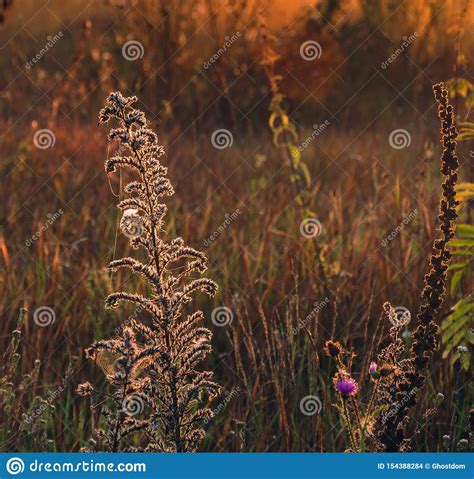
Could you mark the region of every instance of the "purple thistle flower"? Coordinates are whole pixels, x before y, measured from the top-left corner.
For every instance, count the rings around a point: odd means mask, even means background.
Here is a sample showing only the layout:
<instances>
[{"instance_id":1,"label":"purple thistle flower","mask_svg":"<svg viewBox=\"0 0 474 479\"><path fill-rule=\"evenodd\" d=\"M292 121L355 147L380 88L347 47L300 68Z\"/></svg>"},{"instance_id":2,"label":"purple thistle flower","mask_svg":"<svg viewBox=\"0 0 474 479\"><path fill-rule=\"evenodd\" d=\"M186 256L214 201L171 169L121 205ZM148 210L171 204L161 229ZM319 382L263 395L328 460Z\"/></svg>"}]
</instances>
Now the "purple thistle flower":
<instances>
[{"instance_id":1,"label":"purple thistle flower","mask_svg":"<svg viewBox=\"0 0 474 479\"><path fill-rule=\"evenodd\" d=\"M351 378L341 378L336 381L335 386L337 391L343 396L348 396L357 394L358 390L358 385L356 381Z\"/></svg>"},{"instance_id":2,"label":"purple thistle flower","mask_svg":"<svg viewBox=\"0 0 474 479\"><path fill-rule=\"evenodd\" d=\"M375 362L371 362L369 368L369 373L371 374L377 371L377 364Z\"/></svg>"},{"instance_id":3,"label":"purple thistle flower","mask_svg":"<svg viewBox=\"0 0 474 479\"><path fill-rule=\"evenodd\" d=\"M380 373L377 368L378 368L377 363L373 362L371 362L369 368L369 374L373 379L377 379L380 377Z\"/></svg>"}]
</instances>

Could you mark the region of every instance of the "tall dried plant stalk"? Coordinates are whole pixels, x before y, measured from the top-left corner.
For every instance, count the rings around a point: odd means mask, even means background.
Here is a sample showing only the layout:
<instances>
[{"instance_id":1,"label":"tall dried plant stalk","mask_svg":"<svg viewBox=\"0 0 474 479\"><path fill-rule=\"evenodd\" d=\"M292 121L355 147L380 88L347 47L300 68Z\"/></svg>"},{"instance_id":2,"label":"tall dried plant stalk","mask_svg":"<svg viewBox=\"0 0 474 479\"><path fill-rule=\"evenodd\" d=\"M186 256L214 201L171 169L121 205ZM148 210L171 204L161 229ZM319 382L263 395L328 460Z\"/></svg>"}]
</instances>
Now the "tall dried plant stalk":
<instances>
[{"instance_id":1,"label":"tall dried plant stalk","mask_svg":"<svg viewBox=\"0 0 474 479\"><path fill-rule=\"evenodd\" d=\"M390 452L407 451L412 448L411 438L406 437L410 409L417 404L417 395L426 382L425 372L428 362L437 347L438 324L436 320L445 295L448 265L451 255L448 249L448 243L454 236L454 222L457 216L455 187L458 180L457 172L459 163L455 153L457 133L454 121L453 109L448 100L448 93L443 83L433 86L435 98L438 104L438 115L441 122L441 135L443 148L441 171L445 178L442 187L443 191L440 203L440 237L434 241L430 262L431 269L425 277L418 315L418 325L414 333L412 345L408 355L401 337L401 328L410 322L410 314L407 310L401 317L389 303L384 303L384 315L393 325L390 332L391 342L379 352L377 362L372 362L368 372L372 380L373 387L370 401L365 408L356 400L359 387L351 372L353 352L345 352L339 343L328 341L326 347L327 355L335 357L338 369L334 381L335 386L341 397L340 407L341 415L347 427L351 450L363 451L367 448ZM342 358L351 357L346 365Z\"/></svg>"},{"instance_id":2,"label":"tall dried plant stalk","mask_svg":"<svg viewBox=\"0 0 474 479\"><path fill-rule=\"evenodd\" d=\"M122 211L121 230L129 238L132 248L144 250L146 259L142 262L130 257L112 261L109 266L112 272L124 267L140 275L149 286L147 295L125 292L111 293L106 300L106 307L115 309L122 300L133 303L139 308L121 328L117 336L112 339L97 341L87 350L87 356L103 366L106 358L109 366L103 367L112 392L97 392L104 401L110 400L111 406L101 408L107 427L95 430L98 441L93 438L93 448L101 448L112 451L133 450L178 452L195 451L204 435L203 425L210 417L209 402L219 391L219 387L212 379L212 372L198 370L199 366L211 350L211 332L199 325L204 319L201 310L186 316L184 309L194 293L200 290L213 297L218 287L209 278L195 278L207 269L207 259L204 254L184 245L183 239L178 237L167 242L162 238L163 222L168 207L160 202L164 196L172 196L174 192L167 176L167 170L158 159L165 153L155 133L149 128L144 113L131 106L138 100L116 92L109 95L105 108L101 110L98 121L102 124L115 119L119 127L110 129L109 140L120 142L119 154L107 160L105 166L106 172L111 173L118 167L131 169L138 174L138 180L129 182L123 190L130 195L117 205ZM85 396L94 393L94 388L89 382L78 386L78 392Z\"/></svg>"},{"instance_id":3,"label":"tall dried plant stalk","mask_svg":"<svg viewBox=\"0 0 474 479\"><path fill-rule=\"evenodd\" d=\"M404 448L404 444L409 447L408 441L404 440L404 426L409 419L408 412L417 402L416 393L425 383L425 369L430 358L437 346L437 334L439 329L436 318L444 299L446 289L447 273L451 254L448 250L448 243L454 236L454 223L457 217L456 207L458 203L455 190L458 179L459 162L456 153L456 145L457 133L453 108L449 103L448 94L443 82L433 86L434 93L438 106L438 114L441 124L441 140L443 148L441 172L445 178L442 187L443 191L440 203L440 211L439 215L441 236L434 241L430 262L431 268L425 278L418 315L418 325L415 331L410 357L405 366L402 370L404 374L395 382L395 388L392 387L391 399L401 405L397 410L382 426L378 432L379 437L382 447L387 451L397 451ZM402 400L409 395L411 400Z\"/></svg>"}]
</instances>

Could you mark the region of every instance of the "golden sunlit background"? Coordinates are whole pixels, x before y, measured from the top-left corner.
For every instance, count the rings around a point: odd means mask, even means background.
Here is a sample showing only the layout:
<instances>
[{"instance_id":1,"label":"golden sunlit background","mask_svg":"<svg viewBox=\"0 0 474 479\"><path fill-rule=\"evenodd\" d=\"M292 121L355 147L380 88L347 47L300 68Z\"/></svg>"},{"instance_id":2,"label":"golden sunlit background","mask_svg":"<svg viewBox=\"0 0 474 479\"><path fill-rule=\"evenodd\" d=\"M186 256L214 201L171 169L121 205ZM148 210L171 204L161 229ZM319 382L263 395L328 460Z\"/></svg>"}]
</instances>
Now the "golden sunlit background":
<instances>
[{"instance_id":1,"label":"golden sunlit background","mask_svg":"<svg viewBox=\"0 0 474 479\"><path fill-rule=\"evenodd\" d=\"M2 188L0 194L0 334L5 366L0 376L0 451L75 451L84 446L100 423L99 405L77 395L75 386L86 381L105 384L103 367L85 359L84 351L94 340L112 337L134 309L126 305L114 311L104 309L105 297L120 286L139 287L133 278L121 271L112 274L106 269L110 260L136 254L119 230L120 212L117 207L128 172L105 175L103 162L118 150L97 122L98 111L111 90L135 96L167 152L163 160L177 194L166 201L169 209L164 235L179 236L209 257L208 276L220 286L216 298L197 297L213 335L213 351L205 362L226 392L199 448L204 451L343 451L350 447L334 401L334 365L322 352L326 340L334 338L357 353L352 372L363 400L369 401L367 369L382 347L390 342L390 322L381 316L385 300L412 316L399 335L408 352L417 323L416 312L438 224L438 204L441 191L439 124L432 86L445 81L460 129L469 130L473 102L474 2L467 0L292 0L67 0L6 0L0 8L0 139ZM472 133L467 132L458 146L461 201L455 247L462 249L449 273L446 298L437 318L442 337L431 360L427 382L404 430L415 451L462 451L469 431L470 348L472 341L472 184L474 177ZM223 326L210 319L217 308L225 308L232 318ZM316 413L301 412L302 399L316 396ZM21 308L28 311L18 325Z\"/></svg>"}]
</instances>

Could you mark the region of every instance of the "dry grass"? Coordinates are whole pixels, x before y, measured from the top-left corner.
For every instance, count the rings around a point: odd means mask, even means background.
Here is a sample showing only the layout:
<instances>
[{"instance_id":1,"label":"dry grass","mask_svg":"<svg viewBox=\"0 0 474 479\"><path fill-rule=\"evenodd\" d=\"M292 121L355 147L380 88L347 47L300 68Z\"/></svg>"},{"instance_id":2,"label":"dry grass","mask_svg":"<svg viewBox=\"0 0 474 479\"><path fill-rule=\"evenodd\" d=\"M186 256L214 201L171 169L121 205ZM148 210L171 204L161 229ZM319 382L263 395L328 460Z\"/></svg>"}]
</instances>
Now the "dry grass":
<instances>
[{"instance_id":1,"label":"dry grass","mask_svg":"<svg viewBox=\"0 0 474 479\"><path fill-rule=\"evenodd\" d=\"M270 142L236 140L235 148L217 153L211 146L190 143L168 151L170 178L176 182L177 198L169 216L168 232L185 237L191 246L201 247L209 234L220 226L227 215L238 209L242 212L206 250L210 260L209 276L216 278L222 292L214 306L227 305L235 315L229 330L215 328L213 368L228 391L238 386L245 392L233 400L216 420L206 448L236 450L241 440L229 440L229 431L235 429L231 419L243 420L246 450L341 450L344 441L328 395L329 365L314 363L314 352L321 352L322 341L336 327L340 339L362 351L375 349L385 338L391 325L380 322L379 312L385 299L413 310L425 271L434 229L439 177L432 155L422 145L427 141L436 142L434 133L414 137L412 146L420 160L414 165L404 151L395 158L388 145L376 145L376 138L370 131L358 139L328 131L316 147L308 146L307 158L318 158L311 167L315 181L312 198L324 228L321 238L326 267L338 293L338 324L322 309L317 320L307 324L314 341L298 325L325 296L314 265L314 244L299 234L300 218L288 204L292 197L287 188L285 171L271 158L276 154ZM118 325L118 319L101 307L103 299L114 290L105 267L117 247L126 252L128 246L117 234L119 219L109 191L119 192L120 177L116 176L109 185L103 183L102 157L107 147L98 131L76 127L73 139L63 129L56 129L55 161L48 161L49 153L24 142L24 156L16 158L11 150L5 168L8 180L3 190L2 215L6 221L3 229L2 254L6 274L2 277L1 302L4 319L2 337L8 338L21 306L33 311L44 304L55 308L57 321L48 328L37 328L30 319L26 324L23 368L28 368L35 358L44 358L41 378L45 389L59 381L71 355L76 355L95 338L107 337ZM416 417L422 424L424 412L439 391L445 395L446 405L438 411L436 424L425 428L417 448L439 449L442 434L459 434L466 415L463 373L436 358L423 407ZM59 449L77 448L82 440L69 433L70 429L90 433L85 406L67 390L51 424ZM299 400L310 393L320 396L325 408L322 416L302 418L298 408ZM64 209L61 219L48 227L28 249L24 243L45 224L48 214ZM417 215L385 248L380 244L407 214L417 209ZM73 380L81 381L99 373L84 364ZM388 167L397 160L398 180ZM114 280L115 284L126 283L119 271ZM263 165L257 165L258 154L266 156ZM184 161L189 175L179 175ZM208 319L212 310L203 304ZM122 312L123 321L132 310ZM287 332L296 327L296 336ZM341 145L352 145L346 152Z\"/></svg>"}]
</instances>

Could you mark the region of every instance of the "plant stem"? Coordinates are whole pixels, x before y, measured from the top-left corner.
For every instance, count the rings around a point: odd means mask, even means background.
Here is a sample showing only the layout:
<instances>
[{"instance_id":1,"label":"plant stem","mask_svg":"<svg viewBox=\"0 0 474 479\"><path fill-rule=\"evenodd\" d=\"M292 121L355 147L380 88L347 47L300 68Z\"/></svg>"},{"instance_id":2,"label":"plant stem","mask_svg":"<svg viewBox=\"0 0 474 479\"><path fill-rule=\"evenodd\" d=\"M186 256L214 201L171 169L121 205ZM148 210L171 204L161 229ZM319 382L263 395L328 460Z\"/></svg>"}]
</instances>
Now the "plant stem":
<instances>
[{"instance_id":1,"label":"plant stem","mask_svg":"<svg viewBox=\"0 0 474 479\"><path fill-rule=\"evenodd\" d=\"M347 406L347 401L344 397L342 400L345 418L346 418L346 422L349 432L350 438L354 451L357 452L357 447L354 435L353 430L348 411Z\"/></svg>"},{"instance_id":2,"label":"plant stem","mask_svg":"<svg viewBox=\"0 0 474 479\"><path fill-rule=\"evenodd\" d=\"M180 430L180 416L178 408L178 404L176 382L176 374L173 368L170 386L172 401L172 410L174 425L174 436L176 451L179 452L183 452ZM163 325L166 345L169 352L170 360L170 365L173 366L173 359L171 353L171 343L169 329L169 310L164 306L164 318ZM161 281L161 271L157 243L153 221L151 221L151 233L153 248L153 259L155 263L155 267L158 275ZM142 173L141 177L145 187L150 219L153 217L153 206L149 186L144 173ZM135 155L143 166L142 159L137 151L133 150ZM161 283L156 286L160 294L163 290Z\"/></svg>"}]
</instances>

